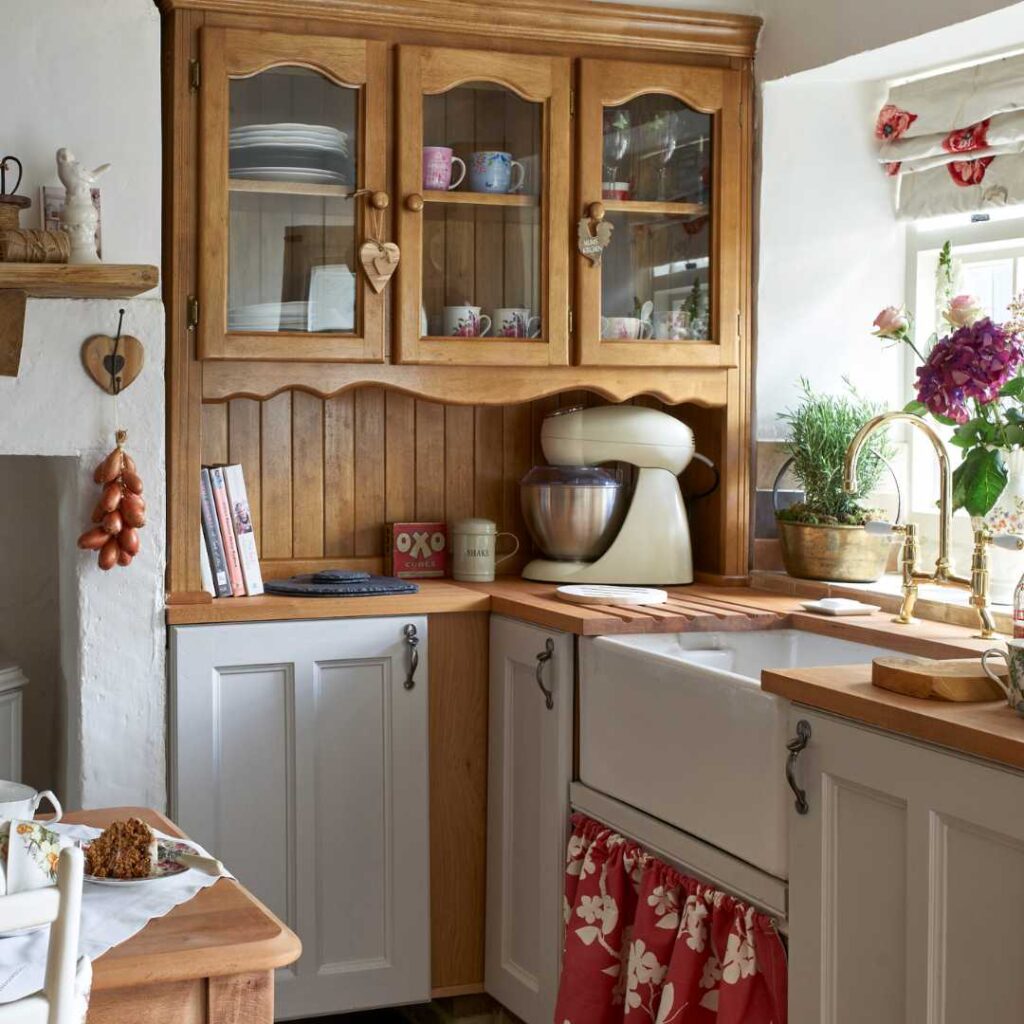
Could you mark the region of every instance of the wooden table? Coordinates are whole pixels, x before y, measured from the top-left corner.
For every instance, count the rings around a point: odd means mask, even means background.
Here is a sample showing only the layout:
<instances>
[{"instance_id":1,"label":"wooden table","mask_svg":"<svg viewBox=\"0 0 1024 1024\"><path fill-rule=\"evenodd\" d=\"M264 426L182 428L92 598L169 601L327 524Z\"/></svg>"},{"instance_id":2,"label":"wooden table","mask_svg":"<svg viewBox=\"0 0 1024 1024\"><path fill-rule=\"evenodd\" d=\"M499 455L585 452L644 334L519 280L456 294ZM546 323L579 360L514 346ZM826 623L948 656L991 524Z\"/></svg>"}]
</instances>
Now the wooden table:
<instances>
[{"instance_id":1,"label":"wooden table","mask_svg":"<svg viewBox=\"0 0 1024 1024\"><path fill-rule=\"evenodd\" d=\"M192 900L179 905L97 959L87 1024L269 1024L273 1019L273 970L296 961L302 946L294 934L236 881L224 878L199 892ZM147 808L123 807L68 813L64 821L99 827L130 816L137 816L168 835L183 836L182 832L162 814Z\"/></svg>"}]
</instances>

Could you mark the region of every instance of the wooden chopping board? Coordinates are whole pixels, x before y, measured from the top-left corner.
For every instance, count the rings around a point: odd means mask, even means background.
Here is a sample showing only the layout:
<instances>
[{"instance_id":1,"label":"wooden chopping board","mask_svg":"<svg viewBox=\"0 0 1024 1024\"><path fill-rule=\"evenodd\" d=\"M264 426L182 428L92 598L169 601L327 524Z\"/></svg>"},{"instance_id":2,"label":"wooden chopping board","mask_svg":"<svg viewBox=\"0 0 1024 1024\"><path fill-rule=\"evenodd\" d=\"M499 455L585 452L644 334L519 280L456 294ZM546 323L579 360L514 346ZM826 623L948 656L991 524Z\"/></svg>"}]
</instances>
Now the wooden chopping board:
<instances>
[{"instance_id":1,"label":"wooden chopping board","mask_svg":"<svg viewBox=\"0 0 1024 1024\"><path fill-rule=\"evenodd\" d=\"M979 658L941 660L910 657L904 658L883 657L874 659L872 667L872 683L877 687L917 698L958 702L978 702L1005 699L1003 692L984 672ZM995 671L1005 678L1007 669L996 664Z\"/></svg>"}]
</instances>

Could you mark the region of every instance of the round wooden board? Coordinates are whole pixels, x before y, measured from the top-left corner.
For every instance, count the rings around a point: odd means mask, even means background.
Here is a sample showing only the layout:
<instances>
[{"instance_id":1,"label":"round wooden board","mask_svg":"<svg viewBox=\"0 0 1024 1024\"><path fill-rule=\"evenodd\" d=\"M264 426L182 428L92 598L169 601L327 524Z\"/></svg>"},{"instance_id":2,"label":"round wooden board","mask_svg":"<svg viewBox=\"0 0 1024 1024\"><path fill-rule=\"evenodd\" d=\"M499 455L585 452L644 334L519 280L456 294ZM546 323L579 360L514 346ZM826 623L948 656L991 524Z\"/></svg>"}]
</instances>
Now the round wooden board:
<instances>
[{"instance_id":1,"label":"round wooden board","mask_svg":"<svg viewBox=\"0 0 1024 1024\"><path fill-rule=\"evenodd\" d=\"M590 584L561 586L556 589L557 596L561 599L573 603L588 605L649 605L662 604L668 600L667 592L657 588Z\"/></svg>"}]
</instances>

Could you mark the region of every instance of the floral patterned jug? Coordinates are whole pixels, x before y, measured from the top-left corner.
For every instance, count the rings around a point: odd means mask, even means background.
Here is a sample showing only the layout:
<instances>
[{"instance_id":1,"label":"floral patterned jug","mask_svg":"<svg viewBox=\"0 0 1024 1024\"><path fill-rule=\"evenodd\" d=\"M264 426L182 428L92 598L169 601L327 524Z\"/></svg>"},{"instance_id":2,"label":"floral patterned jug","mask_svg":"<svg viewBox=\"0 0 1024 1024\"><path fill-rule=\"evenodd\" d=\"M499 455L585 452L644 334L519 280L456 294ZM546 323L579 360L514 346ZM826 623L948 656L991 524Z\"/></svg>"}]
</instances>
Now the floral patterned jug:
<instances>
[{"instance_id":1,"label":"floral patterned jug","mask_svg":"<svg viewBox=\"0 0 1024 1024\"><path fill-rule=\"evenodd\" d=\"M1008 482L993 508L982 518L972 518L972 525L975 529L982 525L994 533L1011 533L1024 535L1024 450L1013 450L1007 454ZM990 599L993 604L1012 605L1015 587L1024 572L1024 552L1009 551L991 547L989 551L990 565Z\"/></svg>"}]
</instances>

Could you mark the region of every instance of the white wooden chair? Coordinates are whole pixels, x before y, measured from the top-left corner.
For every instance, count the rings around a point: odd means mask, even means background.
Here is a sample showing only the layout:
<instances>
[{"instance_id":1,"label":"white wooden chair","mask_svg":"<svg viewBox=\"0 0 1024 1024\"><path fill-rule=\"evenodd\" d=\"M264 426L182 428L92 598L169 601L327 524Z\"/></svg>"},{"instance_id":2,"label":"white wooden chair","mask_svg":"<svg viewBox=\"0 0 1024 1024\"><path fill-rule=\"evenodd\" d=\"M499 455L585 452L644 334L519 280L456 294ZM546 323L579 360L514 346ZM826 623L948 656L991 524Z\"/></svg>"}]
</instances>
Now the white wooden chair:
<instances>
[{"instance_id":1,"label":"white wooden chair","mask_svg":"<svg viewBox=\"0 0 1024 1024\"><path fill-rule=\"evenodd\" d=\"M92 979L91 961L86 957L77 959L83 883L83 852L76 847L60 852L57 886L0 897L0 932L51 924L44 986L41 991L17 1001L0 1005L0 1024L82 1024L85 1018Z\"/></svg>"}]
</instances>

